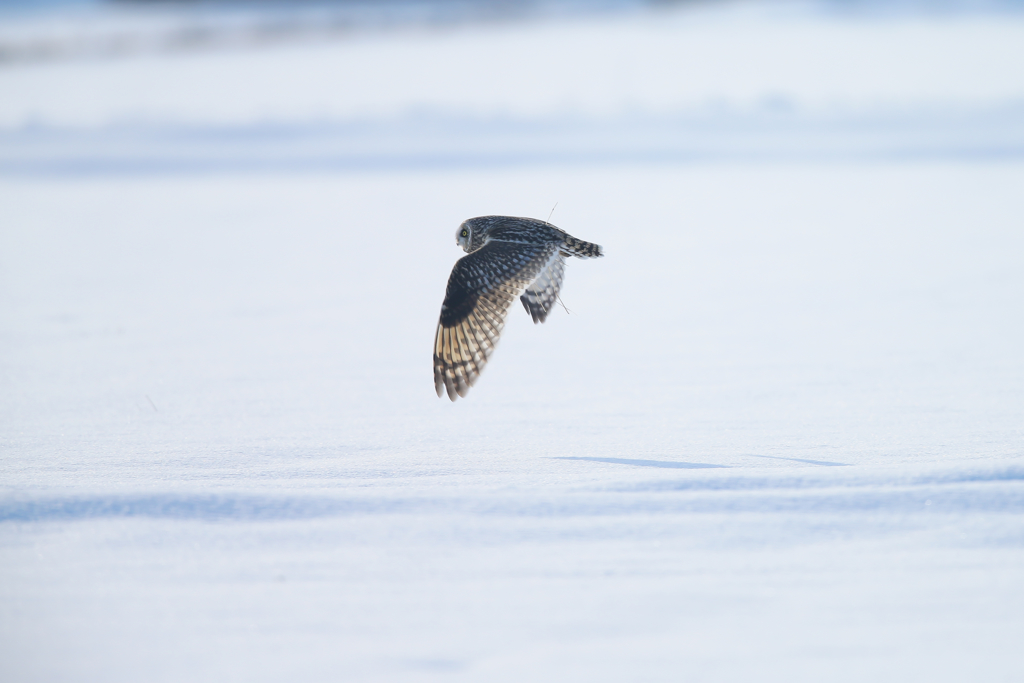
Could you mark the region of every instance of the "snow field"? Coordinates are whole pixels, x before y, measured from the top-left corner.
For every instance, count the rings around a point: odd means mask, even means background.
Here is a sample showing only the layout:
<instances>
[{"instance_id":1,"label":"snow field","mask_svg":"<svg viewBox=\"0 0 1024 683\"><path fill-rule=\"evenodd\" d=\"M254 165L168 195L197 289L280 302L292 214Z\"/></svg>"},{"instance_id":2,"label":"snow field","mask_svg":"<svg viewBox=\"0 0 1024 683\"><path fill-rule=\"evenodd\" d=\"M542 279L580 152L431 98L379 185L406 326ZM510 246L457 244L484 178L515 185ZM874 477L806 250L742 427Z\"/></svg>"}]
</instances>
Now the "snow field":
<instances>
[{"instance_id":1,"label":"snow field","mask_svg":"<svg viewBox=\"0 0 1024 683\"><path fill-rule=\"evenodd\" d=\"M4 665L11 680L106 679L385 680L736 679L992 678L1018 675L1020 516L1021 321L1009 313L1021 290L1018 164L517 168L503 171L4 181L4 204L22 229L4 232L5 320L8 434L4 454ZM487 210L541 216L556 200L555 223L606 246L607 258L571 264L563 297L572 314L557 313L542 327L514 310L500 348L471 396L454 404L433 397L428 352L460 218Z\"/></svg>"},{"instance_id":2,"label":"snow field","mask_svg":"<svg viewBox=\"0 0 1024 683\"><path fill-rule=\"evenodd\" d=\"M731 5L626 17L385 33L315 44L14 65L0 67L0 594L0 679L7 681L708 681L1019 680L1023 558L1024 208L1019 76L1023 23L1014 15L840 17L799 5L770 11ZM539 327L514 308L498 351L465 401L434 397L429 352L461 220L492 212L547 218L555 224L606 249L605 259L570 262L560 310ZM682 119L680 150L707 143L701 121L719 121L708 155L651 156L649 121ZM879 142L862 147L855 132L881 121ZM573 151L603 144L615 153L584 159ZM580 127L568 144L558 131Z\"/></svg>"}]
</instances>

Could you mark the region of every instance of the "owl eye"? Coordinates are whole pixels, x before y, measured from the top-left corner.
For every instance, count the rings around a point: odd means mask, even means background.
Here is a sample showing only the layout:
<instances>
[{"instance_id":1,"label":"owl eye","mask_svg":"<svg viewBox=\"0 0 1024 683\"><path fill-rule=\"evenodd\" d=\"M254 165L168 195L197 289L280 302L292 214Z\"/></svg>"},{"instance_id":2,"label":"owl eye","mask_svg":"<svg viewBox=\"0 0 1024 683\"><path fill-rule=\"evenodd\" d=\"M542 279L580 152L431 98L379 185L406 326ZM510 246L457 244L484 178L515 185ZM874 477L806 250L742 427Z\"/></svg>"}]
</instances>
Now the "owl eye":
<instances>
[{"instance_id":1,"label":"owl eye","mask_svg":"<svg viewBox=\"0 0 1024 683\"><path fill-rule=\"evenodd\" d=\"M468 231L464 229L461 232L461 236L463 237L467 237L468 235Z\"/></svg>"}]
</instances>

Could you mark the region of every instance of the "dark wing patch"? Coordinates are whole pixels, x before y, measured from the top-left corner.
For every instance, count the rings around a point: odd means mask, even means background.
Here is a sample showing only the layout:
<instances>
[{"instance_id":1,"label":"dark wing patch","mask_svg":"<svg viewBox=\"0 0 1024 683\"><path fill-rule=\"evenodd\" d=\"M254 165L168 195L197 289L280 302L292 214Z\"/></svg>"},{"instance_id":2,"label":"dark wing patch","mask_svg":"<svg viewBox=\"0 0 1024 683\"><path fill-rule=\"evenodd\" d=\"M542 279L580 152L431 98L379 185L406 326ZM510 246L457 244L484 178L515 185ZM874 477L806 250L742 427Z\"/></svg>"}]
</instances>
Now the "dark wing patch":
<instances>
[{"instance_id":1,"label":"dark wing patch","mask_svg":"<svg viewBox=\"0 0 1024 683\"><path fill-rule=\"evenodd\" d=\"M450 276L435 338L433 359L435 387L439 397L446 390L451 400L464 396L475 382L498 342L509 307L549 263L558 250L554 244L531 244L491 241L480 249L462 258L456 263Z\"/></svg>"},{"instance_id":2,"label":"dark wing patch","mask_svg":"<svg viewBox=\"0 0 1024 683\"><path fill-rule=\"evenodd\" d=\"M565 258L561 250L554 250L541 272L520 298L527 311L532 317L535 324L544 322L548 313L556 302L564 274Z\"/></svg>"}]
</instances>

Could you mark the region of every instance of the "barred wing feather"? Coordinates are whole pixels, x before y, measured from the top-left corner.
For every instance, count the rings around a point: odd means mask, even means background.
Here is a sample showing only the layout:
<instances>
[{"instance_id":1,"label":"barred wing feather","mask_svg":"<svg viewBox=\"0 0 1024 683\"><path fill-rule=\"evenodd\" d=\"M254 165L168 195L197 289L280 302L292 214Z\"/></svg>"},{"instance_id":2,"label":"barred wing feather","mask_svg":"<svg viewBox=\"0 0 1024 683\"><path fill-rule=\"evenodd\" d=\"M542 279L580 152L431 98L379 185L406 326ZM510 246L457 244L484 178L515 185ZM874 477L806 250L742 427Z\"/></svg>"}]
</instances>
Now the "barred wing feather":
<instances>
[{"instance_id":1,"label":"barred wing feather","mask_svg":"<svg viewBox=\"0 0 1024 683\"><path fill-rule=\"evenodd\" d=\"M445 390L452 401L465 396L480 374L497 344L510 306L558 256L558 248L552 244L530 244L492 240L479 249L462 258L456 263L450 276L435 338L433 359L435 387L439 397Z\"/></svg>"},{"instance_id":2,"label":"barred wing feather","mask_svg":"<svg viewBox=\"0 0 1024 683\"><path fill-rule=\"evenodd\" d=\"M547 316L557 299L564 275L565 263L565 253L556 249L550 256L545 266L537 277L529 286L520 298L525 308L532 318L535 324L545 322Z\"/></svg>"}]
</instances>

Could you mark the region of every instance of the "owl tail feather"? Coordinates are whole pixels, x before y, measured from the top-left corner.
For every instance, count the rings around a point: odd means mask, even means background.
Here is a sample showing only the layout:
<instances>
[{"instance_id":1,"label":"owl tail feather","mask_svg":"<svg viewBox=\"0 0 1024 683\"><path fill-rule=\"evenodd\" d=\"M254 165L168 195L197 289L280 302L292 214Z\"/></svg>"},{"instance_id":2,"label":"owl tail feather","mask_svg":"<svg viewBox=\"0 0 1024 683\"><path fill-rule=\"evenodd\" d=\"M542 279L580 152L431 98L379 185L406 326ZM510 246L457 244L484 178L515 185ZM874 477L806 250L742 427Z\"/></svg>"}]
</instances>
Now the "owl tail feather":
<instances>
[{"instance_id":1,"label":"owl tail feather","mask_svg":"<svg viewBox=\"0 0 1024 683\"><path fill-rule=\"evenodd\" d=\"M584 241L567 235L563 244L563 250L572 255L582 259L595 258L603 257L603 250L601 246L597 244Z\"/></svg>"}]
</instances>

